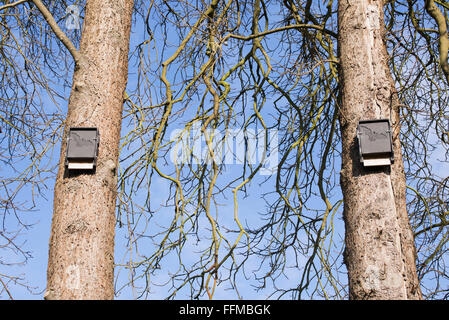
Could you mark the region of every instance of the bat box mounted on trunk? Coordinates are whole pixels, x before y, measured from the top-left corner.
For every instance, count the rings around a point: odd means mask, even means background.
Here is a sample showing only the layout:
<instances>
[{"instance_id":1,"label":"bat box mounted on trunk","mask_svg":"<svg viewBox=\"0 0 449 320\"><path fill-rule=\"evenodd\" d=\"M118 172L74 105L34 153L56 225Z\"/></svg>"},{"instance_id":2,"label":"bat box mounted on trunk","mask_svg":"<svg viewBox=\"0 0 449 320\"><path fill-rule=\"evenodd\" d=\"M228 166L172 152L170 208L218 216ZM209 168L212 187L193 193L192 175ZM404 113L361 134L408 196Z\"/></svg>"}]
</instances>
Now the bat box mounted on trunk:
<instances>
[{"instance_id":1,"label":"bat box mounted on trunk","mask_svg":"<svg viewBox=\"0 0 449 320\"><path fill-rule=\"evenodd\" d=\"M98 153L99 142L100 138L98 129L94 127L71 127L69 130L67 143L66 158L65 165L68 170L95 170Z\"/></svg>"},{"instance_id":2,"label":"bat box mounted on trunk","mask_svg":"<svg viewBox=\"0 0 449 320\"><path fill-rule=\"evenodd\" d=\"M380 119L376 120L360 120L357 129L357 135L359 147L360 160L364 167L379 166L390 166L394 161L394 155L390 123L388 119Z\"/></svg>"}]
</instances>

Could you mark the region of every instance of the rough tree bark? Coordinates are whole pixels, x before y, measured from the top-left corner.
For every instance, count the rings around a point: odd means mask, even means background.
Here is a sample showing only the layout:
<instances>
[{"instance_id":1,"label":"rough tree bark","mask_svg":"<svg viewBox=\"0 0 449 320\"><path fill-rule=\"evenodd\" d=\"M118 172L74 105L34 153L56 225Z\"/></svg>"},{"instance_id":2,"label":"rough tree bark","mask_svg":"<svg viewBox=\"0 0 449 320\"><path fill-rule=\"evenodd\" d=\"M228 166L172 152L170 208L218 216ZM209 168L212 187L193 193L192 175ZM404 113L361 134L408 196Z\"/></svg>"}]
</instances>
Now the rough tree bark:
<instances>
[{"instance_id":1,"label":"rough tree bark","mask_svg":"<svg viewBox=\"0 0 449 320\"><path fill-rule=\"evenodd\" d=\"M407 215L405 199L405 178L399 138L400 123L399 118L399 101L388 65L388 57L384 40L383 0L340 0L338 8L339 38L339 51L341 66L341 86L342 102L340 118L342 141L342 160L341 185L344 198L344 216L346 231L345 242L346 246L344 258L348 270L350 299L422 299L415 264L416 255L413 236ZM359 120L389 118L393 128L395 162L391 167L365 168L361 165L356 138L356 128Z\"/></svg>"},{"instance_id":2,"label":"rough tree bark","mask_svg":"<svg viewBox=\"0 0 449 320\"><path fill-rule=\"evenodd\" d=\"M118 160L123 97L128 75L128 56L133 0L87 0L86 10L79 51L79 60L75 67L72 89L70 96L54 196L54 207L50 241L46 299L110 299L114 298L113 279L113 261L116 194L116 168ZM98 127L101 136L96 173L67 174L64 165L68 127Z\"/></svg>"}]
</instances>

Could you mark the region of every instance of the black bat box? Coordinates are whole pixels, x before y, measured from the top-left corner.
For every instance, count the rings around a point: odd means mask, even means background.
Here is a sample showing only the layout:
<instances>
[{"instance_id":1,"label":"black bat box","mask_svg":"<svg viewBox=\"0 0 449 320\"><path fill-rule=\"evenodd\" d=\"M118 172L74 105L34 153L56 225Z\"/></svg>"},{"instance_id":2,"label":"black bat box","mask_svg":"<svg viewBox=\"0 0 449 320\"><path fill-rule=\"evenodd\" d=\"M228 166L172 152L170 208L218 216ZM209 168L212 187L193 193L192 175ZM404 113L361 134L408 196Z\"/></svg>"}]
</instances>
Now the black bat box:
<instances>
[{"instance_id":1,"label":"black bat box","mask_svg":"<svg viewBox=\"0 0 449 320\"><path fill-rule=\"evenodd\" d=\"M358 142L359 146L360 160L364 166L380 166L391 165L394 160L394 156L390 123L388 119L380 119L376 120L360 120L357 129Z\"/></svg>"},{"instance_id":2,"label":"black bat box","mask_svg":"<svg viewBox=\"0 0 449 320\"><path fill-rule=\"evenodd\" d=\"M99 132L97 128L87 127L71 127L69 130L67 143L66 158L66 166L68 170L95 170L98 153L99 141Z\"/></svg>"}]
</instances>

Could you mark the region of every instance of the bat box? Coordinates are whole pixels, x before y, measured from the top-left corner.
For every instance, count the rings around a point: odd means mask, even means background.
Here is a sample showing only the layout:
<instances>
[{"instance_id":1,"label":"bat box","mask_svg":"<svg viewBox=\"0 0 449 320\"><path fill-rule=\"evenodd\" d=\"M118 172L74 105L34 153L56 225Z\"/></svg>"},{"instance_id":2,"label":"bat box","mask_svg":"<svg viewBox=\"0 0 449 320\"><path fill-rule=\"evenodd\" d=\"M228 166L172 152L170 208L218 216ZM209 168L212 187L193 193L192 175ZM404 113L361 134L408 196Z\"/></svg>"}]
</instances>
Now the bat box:
<instances>
[{"instance_id":1,"label":"bat box","mask_svg":"<svg viewBox=\"0 0 449 320\"><path fill-rule=\"evenodd\" d=\"M390 166L394 161L394 154L391 129L389 119L379 119L377 120L360 120L357 128L357 132L360 160L364 167L376 166Z\"/></svg>"},{"instance_id":2,"label":"bat box","mask_svg":"<svg viewBox=\"0 0 449 320\"><path fill-rule=\"evenodd\" d=\"M96 166L100 138L98 129L94 127L71 127L69 130L67 142L66 157L65 165L68 170L94 170Z\"/></svg>"}]
</instances>

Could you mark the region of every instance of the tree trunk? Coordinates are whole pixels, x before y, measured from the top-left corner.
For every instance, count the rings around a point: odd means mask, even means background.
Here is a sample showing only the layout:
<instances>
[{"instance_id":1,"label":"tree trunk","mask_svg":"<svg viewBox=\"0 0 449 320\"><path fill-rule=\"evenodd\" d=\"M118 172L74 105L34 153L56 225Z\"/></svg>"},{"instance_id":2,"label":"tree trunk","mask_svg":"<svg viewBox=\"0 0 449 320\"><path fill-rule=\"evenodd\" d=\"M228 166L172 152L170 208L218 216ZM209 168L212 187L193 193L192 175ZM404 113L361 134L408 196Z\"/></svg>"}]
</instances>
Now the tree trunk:
<instances>
[{"instance_id":1,"label":"tree trunk","mask_svg":"<svg viewBox=\"0 0 449 320\"><path fill-rule=\"evenodd\" d=\"M383 0L341 0L338 7L340 72L342 101L340 118L342 141L342 160L341 185L344 198L344 217L346 230L345 241L346 246L344 257L348 271L350 299L422 299L415 265L416 256L413 236L406 209L405 194L405 178L399 138L400 125L399 116L399 101L388 65L388 57L384 40ZM359 120L389 118L392 124L395 161L392 166L365 168L361 165L356 136L356 130Z\"/></svg>"},{"instance_id":2,"label":"tree trunk","mask_svg":"<svg viewBox=\"0 0 449 320\"><path fill-rule=\"evenodd\" d=\"M112 299L114 295L113 281L115 213L117 180L116 173L119 151L123 97L128 75L128 56L133 4L133 0L87 0L85 16L79 51L81 58L74 71L72 88L61 149L59 168L55 188L53 217L50 241L46 299ZM98 127L101 136L96 171L92 173L69 174L64 167L68 127Z\"/></svg>"}]
</instances>

